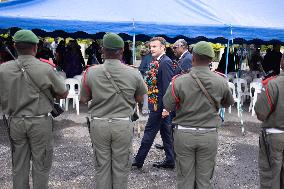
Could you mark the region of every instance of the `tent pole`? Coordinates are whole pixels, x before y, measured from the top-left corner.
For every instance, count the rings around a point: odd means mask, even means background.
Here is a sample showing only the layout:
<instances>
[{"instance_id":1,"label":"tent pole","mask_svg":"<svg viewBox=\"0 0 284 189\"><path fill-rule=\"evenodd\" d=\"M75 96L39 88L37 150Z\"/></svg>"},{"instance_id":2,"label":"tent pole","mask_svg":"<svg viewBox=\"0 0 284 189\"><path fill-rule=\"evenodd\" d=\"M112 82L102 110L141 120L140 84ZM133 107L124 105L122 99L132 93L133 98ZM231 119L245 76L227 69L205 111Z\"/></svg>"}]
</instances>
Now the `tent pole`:
<instances>
[{"instance_id":1,"label":"tent pole","mask_svg":"<svg viewBox=\"0 0 284 189\"><path fill-rule=\"evenodd\" d=\"M135 39L135 26L134 17L133 20L133 40L132 47L132 51L133 65L135 64L136 60L136 55L135 42L136 42Z\"/></svg>"},{"instance_id":2,"label":"tent pole","mask_svg":"<svg viewBox=\"0 0 284 189\"><path fill-rule=\"evenodd\" d=\"M227 47L226 56L226 61L225 74L227 77L228 71L228 61L229 55L230 41L230 37L228 37ZM225 109L223 108L221 108L220 111L220 115L222 119L223 121L224 119L225 113ZM232 38L232 28L230 25L231 35L231 40Z\"/></svg>"}]
</instances>

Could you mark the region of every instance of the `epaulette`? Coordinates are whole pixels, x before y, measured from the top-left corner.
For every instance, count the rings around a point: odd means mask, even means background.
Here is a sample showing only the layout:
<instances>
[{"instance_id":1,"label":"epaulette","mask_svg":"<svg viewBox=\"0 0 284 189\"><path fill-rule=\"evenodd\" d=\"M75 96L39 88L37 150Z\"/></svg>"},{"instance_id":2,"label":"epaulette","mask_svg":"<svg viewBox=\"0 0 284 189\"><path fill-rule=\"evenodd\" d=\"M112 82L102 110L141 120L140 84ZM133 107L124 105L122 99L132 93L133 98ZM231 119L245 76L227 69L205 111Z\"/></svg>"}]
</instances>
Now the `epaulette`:
<instances>
[{"instance_id":1,"label":"epaulette","mask_svg":"<svg viewBox=\"0 0 284 189\"><path fill-rule=\"evenodd\" d=\"M132 65L124 64L126 66L131 68L138 69L140 67Z\"/></svg>"},{"instance_id":2,"label":"epaulette","mask_svg":"<svg viewBox=\"0 0 284 189\"><path fill-rule=\"evenodd\" d=\"M278 76L272 76L267 78L263 80L262 79L262 83L265 89L265 93L268 100L268 102L270 109L270 115L274 110L274 106L272 102L271 97L269 93L268 86L269 81L270 81L276 78Z\"/></svg>"},{"instance_id":3,"label":"epaulette","mask_svg":"<svg viewBox=\"0 0 284 189\"><path fill-rule=\"evenodd\" d=\"M177 74L179 75L175 75L172 79L171 84L171 92L173 97L174 97L176 105L176 109L179 109L180 107L180 103L179 105L180 101L180 98L177 97L174 90L175 86L175 79L182 75L183 74Z\"/></svg>"},{"instance_id":4,"label":"epaulette","mask_svg":"<svg viewBox=\"0 0 284 189\"><path fill-rule=\"evenodd\" d=\"M214 70L213 72L225 78L226 78L228 77L224 74L220 72Z\"/></svg>"},{"instance_id":5,"label":"epaulette","mask_svg":"<svg viewBox=\"0 0 284 189\"><path fill-rule=\"evenodd\" d=\"M86 80L86 75L88 71L88 69L96 65L87 65L86 68L85 73L83 75L83 81L82 82L84 87L89 95L91 95L91 90L89 86L87 85Z\"/></svg>"},{"instance_id":6,"label":"epaulette","mask_svg":"<svg viewBox=\"0 0 284 189\"><path fill-rule=\"evenodd\" d=\"M276 78L278 76L272 76L267 78L266 78L262 80L262 83L265 87L268 83L268 82Z\"/></svg>"},{"instance_id":7,"label":"epaulette","mask_svg":"<svg viewBox=\"0 0 284 189\"><path fill-rule=\"evenodd\" d=\"M52 62L48 60L42 58L38 59L42 62L47 63L53 67L54 68L56 68L56 65Z\"/></svg>"},{"instance_id":8,"label":"epaulette","mask_svg":"<svg viewBox=\"0 0 284 189\"><path fill-rule=\"evenodd\" d=\"M184 74L178 74L174 76L171 81L173 82L175 79Z\"/></svg>"}]
</instances>

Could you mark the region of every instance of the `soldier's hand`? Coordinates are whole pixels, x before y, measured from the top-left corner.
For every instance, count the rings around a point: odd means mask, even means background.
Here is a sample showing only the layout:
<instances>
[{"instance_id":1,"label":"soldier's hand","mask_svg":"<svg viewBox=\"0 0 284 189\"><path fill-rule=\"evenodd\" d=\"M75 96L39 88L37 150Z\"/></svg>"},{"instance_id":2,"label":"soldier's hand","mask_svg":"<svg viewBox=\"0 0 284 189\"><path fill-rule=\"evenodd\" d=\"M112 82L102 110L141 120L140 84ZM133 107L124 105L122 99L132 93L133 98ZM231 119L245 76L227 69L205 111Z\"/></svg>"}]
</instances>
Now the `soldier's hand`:
<instances>
[{"instance_id":1,"label":"soldier's hand","mask_svg":"<svg viewBox=\"0 0 284 189\"><path fill-rule=\"evenodd\" d=\"M167 110L163 109L162 116L162 118L164 118L168 116L169 116L169 112Z\"/></svg>"}]
</instances>

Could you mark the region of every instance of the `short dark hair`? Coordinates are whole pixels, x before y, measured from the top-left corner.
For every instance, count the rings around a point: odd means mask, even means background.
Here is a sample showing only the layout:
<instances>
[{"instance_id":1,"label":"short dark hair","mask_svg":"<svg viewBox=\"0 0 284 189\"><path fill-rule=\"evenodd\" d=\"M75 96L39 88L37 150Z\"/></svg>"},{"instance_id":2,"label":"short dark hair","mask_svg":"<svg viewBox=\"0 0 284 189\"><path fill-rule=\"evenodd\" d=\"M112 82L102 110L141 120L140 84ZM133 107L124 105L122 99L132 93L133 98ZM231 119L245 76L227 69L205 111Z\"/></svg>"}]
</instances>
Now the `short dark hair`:
<instances>
[{"instance_id":1,"label":"short dark hair","mask_svg":"<svg viewBox=\"0 0 284 189\"><path fill-rule=\"evenodd\" d=\"M25 55L26 54L30 54L32 50L36 45L35 43L19 42L14 44L16 45L15 46L18 53L19 54Z\"/></svg>"},{"instance_id":2,"label":"short dark hair","mask_svg":"<svg viewBox=\"0 0 284 189\"><path fill-rule=\"evenodd\" d=\"M122 48L116 49L111 49L103 47L103 49L104 57L106 58L110 57L117 58L122 54L119 53L122 53L120 52L124 50Z\"/></svg>"},{"instance_id":3,"label":"short dark hair","mask_svg":"<svg viewBox=\"0 0 284 189\"><path fill-rule=\"evenodd\" d=\"M203 63L208 63L212 61L212 58L208 56L204 55L200 55L194 52L193 53L194 58L195 57L197 62L202 64Z\"/></svg>"},{"instance_id":4,"label":"short dark hair","mask_svg":"<svg viewBox=\"0 0 284 189\"><path fill-rule=\"evenodd\" d=\"M166 46L166 40L162 37L154 37L150 39L150 42L155 41L160 41L161 44L165 46Z\"/></svg>"},{"instance_id":5,"label":"short dark hair","mask_svg":"<svg viewBox=\"0 0 284 189\"><path fill-rule=\"evenodd\" d=\"M113 49L105 48L106 47L103 48L106 53L111 54L118 54L120 52L121 48L117 49Z\"/></svg>"}]
</instances>

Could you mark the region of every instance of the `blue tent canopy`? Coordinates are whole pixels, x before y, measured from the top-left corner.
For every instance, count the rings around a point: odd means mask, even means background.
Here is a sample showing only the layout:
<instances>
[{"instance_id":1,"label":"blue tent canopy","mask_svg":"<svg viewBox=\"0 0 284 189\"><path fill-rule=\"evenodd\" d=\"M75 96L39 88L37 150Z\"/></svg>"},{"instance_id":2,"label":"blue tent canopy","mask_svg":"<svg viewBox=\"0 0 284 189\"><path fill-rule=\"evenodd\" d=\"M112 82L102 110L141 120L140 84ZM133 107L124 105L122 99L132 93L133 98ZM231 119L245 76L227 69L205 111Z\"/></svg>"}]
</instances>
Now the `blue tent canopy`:
<instances>
[{"instance_id":1,"label":"blue tent canopy","mask_svg":"<svg viewBox=\"0 0 284 189\"><path fill-rule=\"evenodd\" d=\"M144 1L122 0L91 0L87 1L69 0L10 0L0 4L0 28L5 29L15 27L30 29L41 29L48 32L56 30L63 30L67 32L73 32L82 31L90 34L94 34L100 32L110 32L123 33L131 35L136 34L143 34L151 36L156 35L165 35L171 37L182 35L191 38L202 36L209 38L216 38L220 37L227 38L241 38L246 40L259 39L267 41L272 39L284 42L284 14L283 10L284 4L283 0L220 0L148 0ZM133 19L135 24L135 30L133 27ZM234 34L231 35L231 27Z\"/></svg>"}]
</instances>

